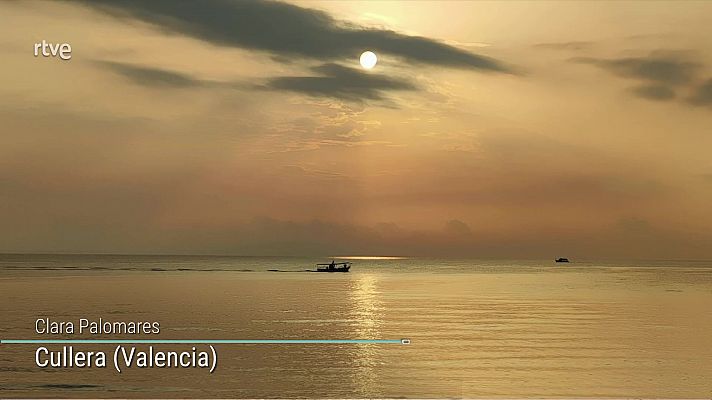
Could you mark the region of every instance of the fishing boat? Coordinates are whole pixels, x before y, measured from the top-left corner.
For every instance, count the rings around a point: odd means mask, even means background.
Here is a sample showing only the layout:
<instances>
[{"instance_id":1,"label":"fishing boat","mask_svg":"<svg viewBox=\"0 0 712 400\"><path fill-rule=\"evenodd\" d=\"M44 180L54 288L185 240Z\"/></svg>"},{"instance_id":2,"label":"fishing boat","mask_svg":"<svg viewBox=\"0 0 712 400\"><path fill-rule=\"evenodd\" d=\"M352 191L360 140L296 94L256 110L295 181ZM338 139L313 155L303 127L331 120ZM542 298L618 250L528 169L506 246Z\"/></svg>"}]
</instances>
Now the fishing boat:
<instances>
[{"instance_id":1,"label":"fishing boat","mask_svg":"<svg viewBox=\"0 0 712 400\"><path fill-rule=\"evenodd\" d=\"M331 263L326 263L316 264L316 272L348 272L352 264L351 262L336 262L332 261Z\"/></svg>"},{"instance_id":2,"label":"fishing boat","mask_svg":"<svg viewBox=\"0 0 712 400\"><path fill-rule=\"evenodd\" d=\"M568 263L570 262L568 258L560 257L562 258L559 258L555 259L555 262L560 263Z\"/></svg>"}]
</instances>

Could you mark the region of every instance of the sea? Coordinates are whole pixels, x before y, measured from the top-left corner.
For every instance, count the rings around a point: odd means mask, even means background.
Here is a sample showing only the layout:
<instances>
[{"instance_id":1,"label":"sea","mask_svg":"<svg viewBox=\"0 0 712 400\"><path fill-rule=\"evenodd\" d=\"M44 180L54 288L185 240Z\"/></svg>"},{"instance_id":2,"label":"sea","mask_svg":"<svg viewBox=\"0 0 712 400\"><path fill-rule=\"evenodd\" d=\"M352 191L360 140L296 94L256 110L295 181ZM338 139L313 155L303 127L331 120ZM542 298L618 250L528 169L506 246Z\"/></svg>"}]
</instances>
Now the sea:
<instances>
[{"instance_id":1,"label":"sea","mask_svg":"<svg viewBox=\"0 0 712 400\"><path fill-rule=\"evenodd\" d=\"M309 257L147 256L111 255L12 255L0 255L0 340L15 339L324 340L394 340L387 343L216 343L217 365L213 372L199 368L133 368L118 373L110 364L107 368L39 368L34 357L40 344L0 344L0 398L564 398L712 398L712 261L696 260L574 260L570 263L556 263L552 260L462 260L397 257ZM148 335L37 334L36 319L77 322L81 318L106 321L159 322L161 333ZM315 263L353 261L349 273L315 273ZM74 344L74 351L115 351L113 344ZM204 345L157 344L156 351L187 351ZM49 344L45 347L56 352L64 345Z\"/></svg>"}]
</instances>

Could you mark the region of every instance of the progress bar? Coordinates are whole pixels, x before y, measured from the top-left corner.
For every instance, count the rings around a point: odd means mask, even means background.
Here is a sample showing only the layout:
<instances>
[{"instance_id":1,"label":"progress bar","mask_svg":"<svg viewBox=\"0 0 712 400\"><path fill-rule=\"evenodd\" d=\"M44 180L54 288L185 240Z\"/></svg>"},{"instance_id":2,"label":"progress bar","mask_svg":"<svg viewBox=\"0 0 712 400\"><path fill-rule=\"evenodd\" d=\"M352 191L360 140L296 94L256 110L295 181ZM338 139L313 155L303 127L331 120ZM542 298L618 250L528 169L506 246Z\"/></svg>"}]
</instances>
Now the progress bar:
<instances>
[{"instance_id":1,"label":"progress bar","mask_svg":"<svg viewBox=\"0 0 712 400\"><path fill-rule=\"evenodd\" d=\"M38 339L1 339L0 344L410 344L410 339L241 339L213 340L153 339L52 339L48 340Z\"/></svg>"}]
</instances>

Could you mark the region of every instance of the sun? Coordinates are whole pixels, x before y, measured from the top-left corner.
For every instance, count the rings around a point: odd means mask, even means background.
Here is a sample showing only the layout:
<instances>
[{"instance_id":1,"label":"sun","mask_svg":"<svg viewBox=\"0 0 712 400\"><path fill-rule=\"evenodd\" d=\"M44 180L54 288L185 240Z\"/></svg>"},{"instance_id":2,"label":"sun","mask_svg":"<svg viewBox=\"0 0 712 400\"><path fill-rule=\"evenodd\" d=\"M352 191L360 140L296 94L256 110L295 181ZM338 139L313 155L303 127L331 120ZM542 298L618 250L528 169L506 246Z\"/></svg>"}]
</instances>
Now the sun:
<instances>
[{"instance_id":1,"label":"sun","mask_svg":"<svg viewBox=\"0 0 712 400\"><path fill-rule=\"evenodd\" d=\"M378 59L375 53L371 51L366 51L361 54L360 58L360 62L361 66L365 69L370 69L374 68L378 61Z\"/></svg>"}]
</instances>

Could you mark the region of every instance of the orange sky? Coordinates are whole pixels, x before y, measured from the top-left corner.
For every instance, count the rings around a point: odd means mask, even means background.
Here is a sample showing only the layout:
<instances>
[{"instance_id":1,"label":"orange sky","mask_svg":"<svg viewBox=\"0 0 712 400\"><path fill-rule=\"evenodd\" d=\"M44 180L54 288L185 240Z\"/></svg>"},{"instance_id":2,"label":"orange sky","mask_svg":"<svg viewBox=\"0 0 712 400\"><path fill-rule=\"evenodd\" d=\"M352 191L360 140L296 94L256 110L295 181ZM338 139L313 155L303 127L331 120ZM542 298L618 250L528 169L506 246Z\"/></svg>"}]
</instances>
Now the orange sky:
<instances>
[{"instance_id":1,"label":"orange sky","mask_svg":"<svg viewBox=\"0 0 712 400\"><path fill-rule=\"evenodd\" d=\"M712 35L712 2L351 2L245 3L197 2L183 10L173 2L125 2L119 3L7 2L0 4L0 47L3 52L0 97L0 252L203 253L262 255L305 254L372 254L524 258L563 255L584 258L712 258L712 56L707 42ZM32 57L32 45L41 39L72 44L72 61ZM375 50L380 61L372 71L361 70L357 59L363 50Z\"/></svg>"}]
</instances>

